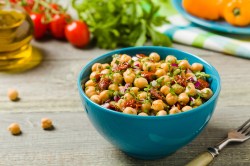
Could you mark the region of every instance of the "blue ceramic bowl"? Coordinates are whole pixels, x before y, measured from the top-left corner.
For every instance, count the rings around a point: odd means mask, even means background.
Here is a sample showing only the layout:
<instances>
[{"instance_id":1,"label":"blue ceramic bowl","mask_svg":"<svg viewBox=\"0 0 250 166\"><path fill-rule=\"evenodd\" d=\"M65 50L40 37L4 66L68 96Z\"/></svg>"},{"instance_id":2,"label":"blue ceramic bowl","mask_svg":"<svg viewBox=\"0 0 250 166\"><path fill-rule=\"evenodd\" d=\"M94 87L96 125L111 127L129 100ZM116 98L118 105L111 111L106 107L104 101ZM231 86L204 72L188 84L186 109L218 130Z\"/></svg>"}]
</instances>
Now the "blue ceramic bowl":
<instances>
[{"instance_id":1,"label":"blue ceramic bowl","mask_svg":"<svg viewBox=\"0 0 250 166\"><path fill-rule=\"evenodd\" d=\"M207 124L211 117L215 108L220 91L220 78L218 73L215 68L205 61L194 55L172 48L149 46L145 46L143 47L133 47L112 51L106 54L102 55L88 63L82 70L78 79L78 87L81 99L89 119L100 134L113 145L132 157L143 159L155 159L164 157L172 153L191 142L204 128ZM169 55L175 55L178 59L182 59L186 58L190 63L198 62L204 65L204 71L212 76L209 80L211 84L211 88L214 94L207 102L200 106L187 112L172 115L162 116L138 116L120 113L104 108L90 100L83 91L81 84L87 81L91 72L91 66L95 63L110 63L113 54L124 54L133 55L140 53L148 54L152 52L156 52L160 55L162 59Z\"/></svg>"}]
</instances>

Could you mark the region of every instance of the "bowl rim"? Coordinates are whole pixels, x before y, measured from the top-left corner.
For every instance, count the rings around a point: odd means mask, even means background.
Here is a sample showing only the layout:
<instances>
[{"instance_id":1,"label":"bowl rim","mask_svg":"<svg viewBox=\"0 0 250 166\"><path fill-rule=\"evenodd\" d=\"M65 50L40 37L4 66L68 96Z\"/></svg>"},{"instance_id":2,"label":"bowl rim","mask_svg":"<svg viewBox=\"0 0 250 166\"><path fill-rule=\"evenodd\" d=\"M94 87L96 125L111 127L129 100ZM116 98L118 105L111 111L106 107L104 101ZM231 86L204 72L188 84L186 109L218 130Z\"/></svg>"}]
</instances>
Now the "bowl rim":
<instances>
[{"instance_id":1,"label":"bowl rim","mask_svg":"<svg viewBox=\"0 0 250 166\"><path fill-rule=\"evenodd\" d=\"M80 94L80 96L84 98L84 99L98 107L104 111L108 113L113 114L118 116L122 116L132 118L141 119L166 119L179 117L186 116L190 114L193 114L203 109L212 102L218 97L221 89L221 85L220 76L217 70L210 64L206 61L199 57L193 54L174 48L165 47L161 46L138 46L136 47L129 47L110 51L95 58L88 62L81 70L81 71L78 76L77 83L78 90ZM154 52L157 52L157 49L163 49L167 51L175 51L181 53L183 53L187 55L195 58L198 59L210 67L213 72L218 76L216 78L214 75L210 75L214 81L215 80L216 80L218 85L215 90L213 95L210 99L200 106L191 110L184 112L179 113L177 114L173 114L165 116L140 116L136 115L126 114L108 109L94 102L88 97L87 97L82 88L82 76L87 69L93 65L93 63L97 63L100 60L106 57L113 55L122 51L123 52L132 50L136 50L139 49L143 49L154 50Z\"/></svg>"}]
</instances>

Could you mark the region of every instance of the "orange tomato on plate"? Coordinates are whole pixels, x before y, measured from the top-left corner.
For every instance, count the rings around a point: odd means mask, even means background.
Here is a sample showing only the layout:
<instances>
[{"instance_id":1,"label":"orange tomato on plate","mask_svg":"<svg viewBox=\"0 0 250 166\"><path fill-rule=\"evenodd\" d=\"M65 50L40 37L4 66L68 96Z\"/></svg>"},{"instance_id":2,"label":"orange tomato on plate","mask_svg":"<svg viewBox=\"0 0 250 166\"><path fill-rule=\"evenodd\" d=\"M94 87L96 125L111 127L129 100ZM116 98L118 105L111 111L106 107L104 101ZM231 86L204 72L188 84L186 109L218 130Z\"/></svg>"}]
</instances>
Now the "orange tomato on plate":
<instances>
[{"instance_id":1,"label":"orange tomato on plate","mask_svg":"<svg viewBox=\"0 0 250 166\"><path fill-rule=\"evenodd\" d=\"M216 20L220 18L220 11L218 7L218 4L219 6L221 0L183 0L182 3L183 6L186 11L191 14L198 17L210 20Z\"/></svg>"},{"instance_id":2,"label":"orange tomato on plate","mask_svg":"<svg viewBox=\"0 0 250 166\"><path fill-rule=\"evenodd\" d=\"M237 26L246 26L250 24L250 0L183 0L182 3L184 9L189 13L193 15L204 19L213 20L217 20L221 18L224 18L229 24Z\"/></svg>"}]
</instances>

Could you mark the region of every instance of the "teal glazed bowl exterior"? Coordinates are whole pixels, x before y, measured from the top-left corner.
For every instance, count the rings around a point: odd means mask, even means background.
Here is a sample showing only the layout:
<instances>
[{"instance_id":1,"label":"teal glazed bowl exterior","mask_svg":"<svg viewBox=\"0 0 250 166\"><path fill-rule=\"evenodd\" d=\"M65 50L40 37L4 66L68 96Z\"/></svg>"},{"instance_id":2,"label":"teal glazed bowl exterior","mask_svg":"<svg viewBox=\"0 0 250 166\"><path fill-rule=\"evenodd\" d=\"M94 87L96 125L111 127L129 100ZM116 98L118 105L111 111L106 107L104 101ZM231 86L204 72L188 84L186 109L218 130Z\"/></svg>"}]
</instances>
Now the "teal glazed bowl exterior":
<instances>
[{"instance_id":1,"label":"teal glazed bowl exterior","mask_svg":"<svg viewBox=\"0 0 250 166\"><path fill-rule=\"evenodd\" d=\"M214 67L202 59L194 55L172 48L152 46L145 46L141 47L136 47L126 48L109 52L109 53L102 55L88 63L82 70L79 75L78 82L78 88L81 100L89 119L98 132L107 140L116 147L130 156L141 159L145 159L148 160L162 158L176 151L190 142L199 135L199 134L205 127L209 121L214 111L221 88L220 77L218 73ZM140 116L125 114L104 108L89 99L84 92L81 85L87 81L91 72L91 66L95 63L110 63L113 54L127 54L133 56L139 53L148 54L152 52L157 52L163 60L168 55L173 55L177 57L177 59L187 59L191 64L195 62L203 64L205 72L211 75L209 80L211 88L214 93L212 97L207 102L200 106L189 111L171 115L163 116Z\"/></svg>"}]
</instances>

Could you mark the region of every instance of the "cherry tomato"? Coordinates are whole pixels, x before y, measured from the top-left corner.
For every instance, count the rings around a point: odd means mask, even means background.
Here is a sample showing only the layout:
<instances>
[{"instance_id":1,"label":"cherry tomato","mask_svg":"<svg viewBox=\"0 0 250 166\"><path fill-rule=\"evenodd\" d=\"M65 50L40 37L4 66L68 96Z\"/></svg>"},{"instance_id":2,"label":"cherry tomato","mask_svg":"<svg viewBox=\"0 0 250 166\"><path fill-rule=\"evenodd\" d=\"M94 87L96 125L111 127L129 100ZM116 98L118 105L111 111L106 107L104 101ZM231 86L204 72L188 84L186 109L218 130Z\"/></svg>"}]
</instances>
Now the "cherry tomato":
<instances>
[{"instance_id":1,"label":"cherry tomato","mask_svg":"<svg viewBox=\"0 0 250 166\"><path fill-rule=\"evenodd\" d=\"M10 3L17 3L19 1L17 0L9 0Z\"/></svg>"},{"instance_id":2,"label":"cherry tomato","mask_svg":"<svg viewBox=\"0 0 250 166\"><path fill-rule=\"evenodd\" d=\"M67 40L73 45L77 47L82 47L86 46L89 42L90 38L90 33L88 27L84 22L80 21L74 21L72 22L66 26L65 33Z\"/></svg>"},{"instance_id":3,"label":"cherry tomato","mask_svg":"<svg viewBox=\"0 0 250 166\"><path fill-rule=\"evenodd\" d=\"M61 14L57 14L53 16L52 20L49 25L50 30L52 35L56 38L60 39L64 39L65 37L65 33L64 33L66 25L67 25L67 20L71 18L70 17L69 15Z\"/></svg>"},{"instance_id":4,"label":"cherry tomato","mask_svg":"<svg viewBox=\"0 0 250 166\"><path fill-rule=\"evenodd\" d=\"M26 1L18 0L9 0L11 4L12 2L14 4L21 3L21 6L25 9L27 13L31 13L32 11L32 9L35 3L34 0L24 0Z\"/></svg>"},{"instance_id":5,"label":"cherry tomato","mask_svg":"<svg viewBox=\"0 0 250 166\"><path fill-rule=\"evenodd\" d=\"M43 14L37 13L30 13L30 16L33 22L34 26L34 35L35 39L39 39L43 37L45 34L47 30L47 24L44 24L42 21L42 20L44 16Z\"/></svg>"},{"instance_id":6,"label":"cherry tomato","mask_svg":"<svg viewBox=\"0 0 250 166\"><path fill-rule=\"evenodd\" d=\"M50 6L51 7L56 10L59 11L60 11L61 7L62 8L59 4L53 3L51 3Z\"/></svg>"}]
</instances>

